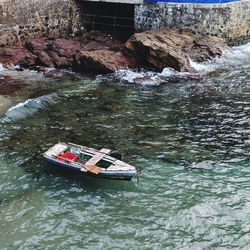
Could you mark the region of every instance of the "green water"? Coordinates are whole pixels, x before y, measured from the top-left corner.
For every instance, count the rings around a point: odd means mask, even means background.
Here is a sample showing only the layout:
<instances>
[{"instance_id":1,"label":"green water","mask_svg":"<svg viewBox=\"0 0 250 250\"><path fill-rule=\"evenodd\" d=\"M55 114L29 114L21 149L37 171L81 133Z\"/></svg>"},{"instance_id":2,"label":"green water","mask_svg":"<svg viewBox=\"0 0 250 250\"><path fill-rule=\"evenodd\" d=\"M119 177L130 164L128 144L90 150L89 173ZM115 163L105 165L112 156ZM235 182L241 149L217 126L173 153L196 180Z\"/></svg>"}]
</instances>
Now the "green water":
<instances>
[{"instance_id":1,"label":"green water","mask_svg":"<svg viewBox=\"0 0 250 250\"><path fill-rule=\"evenodd\" d=\"M234 65L227 65L210 73L198 81L180 80L160 86L150 87L138 85L125 84L113 76L93 78L87 76L45 79L33 74L15 76L16 80L27 83L27 87L14 94L18 97L16 103L32 98L33 100L3 115L0 124L0 237L1 249L172 249L250 249L250 170L249 166L250 125L250 65L241 61ZM143 169L139 184L134 180L130 182L102 180L75 176L70 174L57 172L45 164L41 156L46 149L58 141L68 141L97 148L109 148L121 151L127 161Z\"/></svg>"}]
</instances>

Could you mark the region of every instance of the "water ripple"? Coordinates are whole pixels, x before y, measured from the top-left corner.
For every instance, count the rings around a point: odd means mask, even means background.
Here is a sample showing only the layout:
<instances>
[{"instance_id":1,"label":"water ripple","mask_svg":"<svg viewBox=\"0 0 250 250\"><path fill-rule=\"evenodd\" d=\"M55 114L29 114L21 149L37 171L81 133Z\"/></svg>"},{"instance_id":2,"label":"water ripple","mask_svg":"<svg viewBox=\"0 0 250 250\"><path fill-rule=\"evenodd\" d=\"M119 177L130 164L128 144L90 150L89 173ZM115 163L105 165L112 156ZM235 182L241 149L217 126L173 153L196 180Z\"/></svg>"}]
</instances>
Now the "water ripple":
<instances>
[{"instance_id":1,"label":"water ripple","mask_svg":"<svg viewBox=\"0 0 250 250\"><path fill-rule=\"evenodd\" d=\"M13 119L11 123L0 123L0 165L1 169L0 184L0 197L1 249L89 249L245 249L249 249L250 191L249 147L250 143L250 116L249 101L250 85L249 64L242 65L238 57L238 65L222 62L215 62L215 69L198 81L180 80L174 84L161 85L153 88L125 85L112 76L108 76L109 80L98 83L88 80L72 82L70 86L62 86L55 102L53 98L42 112L26 113L29 109L33 110L33 102L27 102L25 107L17 108L16 115L27 114L20 119ZM106 147L122 151L126 160L143 168L140 187L136 182L113 182L79 177L65 173L59 173L42 162L41 154L57 140L70 141L98 148ZM39 104L35 110L39 110Z\"/></svg>"}]
</instances>

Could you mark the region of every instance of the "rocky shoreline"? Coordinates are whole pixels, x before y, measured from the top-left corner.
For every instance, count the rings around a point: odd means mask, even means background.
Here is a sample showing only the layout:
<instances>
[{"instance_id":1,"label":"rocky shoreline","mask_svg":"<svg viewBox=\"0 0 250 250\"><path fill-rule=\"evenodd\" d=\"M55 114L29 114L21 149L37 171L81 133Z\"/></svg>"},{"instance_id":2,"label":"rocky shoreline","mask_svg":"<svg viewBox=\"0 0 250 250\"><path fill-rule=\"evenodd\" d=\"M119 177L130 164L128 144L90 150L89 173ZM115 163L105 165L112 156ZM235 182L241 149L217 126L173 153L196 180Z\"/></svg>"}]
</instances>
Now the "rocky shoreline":
<instances>
[{"instance_id":1,"label":"rocky shoreline","mask_svg":"<svg viewBox=\"0 0 250 250\"><path fill-rule=\"evenodd\" d=\"M65 73L59 69L69 69L76 72L91 74L106 74L115 72L124 69L129 69L136 72L143 69L149 72L162 72L164 68L168 67L176 71L189 73L180 77L187 79L200 79L199 75L191 65L190 60L200 62L213 59L215 57L220 57L223 51L227 46L225 40L214 37L204 37L196 35L189 31L177 31L169 29L157 30L137 33L130 37L125 43L106 34L98 32L89 32L81 36L67 39L63 38L58 38L50 39L46 38L34 39L22 45L17 45L10 47L0 47L0 63L5 68L12 71L29 69L39 72L46 77L57 78ZM0 75L0 114L3 114L15 102L12 97L24 89L26 85L16 81L9 75L2 72ZM150 76L144 75L136 77L133 82L140 84L150 81ZM157 76L159 83L165 83L166 79L162 76ZM178 73L171 81L175 81L179 79Z\"/></svg>"},{"instance_id":2,"label":"rocky shoreline","mask_svg":"<svg viewBox=\"0 0 250 250\"><path fill-rule=\"evenodd\" d=\"M50 39L43 38L31 40L23 45L17 45L9 48L3 47L0 48L0 62L5 68L17 70L28 69L36 70L43 73L46 76L51 68L65 69L69 68L74 71L91 74L100 74L111 73L121 69L125 69L138 70L142 68L154 71L162 71L164 68L169 67L177 71L191 73L191 75L197 73L191 65L190 61L201 62L222 56L222 52L227 46L226 41L220 38L208 36L206 37L195 34L188 30L180 31L169 29L160 30L148 31L134 34L124 43L117 39L115 39L108 35L97 32L90 32L78 37L67 39L60 38Z\"/></svg>"}]
</instances>

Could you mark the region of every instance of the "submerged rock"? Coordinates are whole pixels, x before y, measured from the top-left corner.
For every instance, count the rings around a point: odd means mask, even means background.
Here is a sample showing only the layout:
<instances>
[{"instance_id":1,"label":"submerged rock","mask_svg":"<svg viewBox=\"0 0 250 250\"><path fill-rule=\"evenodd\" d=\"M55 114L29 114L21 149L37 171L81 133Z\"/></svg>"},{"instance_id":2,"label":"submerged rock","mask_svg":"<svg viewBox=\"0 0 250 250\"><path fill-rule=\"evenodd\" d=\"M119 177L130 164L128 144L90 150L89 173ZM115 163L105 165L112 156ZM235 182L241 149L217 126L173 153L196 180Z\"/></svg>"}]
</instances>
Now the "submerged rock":
<instances>
[{"instance_id":1,"label":"submerged rock","mask_svg":"<svg viewBox=\"0 0 250 250\"><path fill-rule=\"evenodd\" d=\"M11 76L5 75L0 75L0 95L9 95L14 93L25 87L27 85L24 83L19 83L19 82L14 80Z\"/></svg>"},{"instance_id":2,"label":"submerged rock","mask_svg":"<svg viewBox=\"0 0 250 250\"><path fill-rule=\"evenodd\" d=\"M63 80L67 79L72 81L75 80L79 79L79 78L75 73L68 71L56 69L52 70L48 70L43 72L43 75L48 78L65 79Z\"/></svg>"},{"instance_id":3,"label":"submerged rock","mask_svg":"<svg viewBox=\"0 0 250 250\"><path fill-rule=\"evenodd\" d=\"M201 162L195 163L197 162L195 162L189 165L183 164L186 169L191 170L197 169L200 170L213 170L214 168L214 162L212 161L203 161Z\"/></svg>"},{"instance_id":4,"label":"submerged rock","mask_svg":"<svg viewBox=\"0 0 250 250\"><path fill-rule=\"evenodd\" d=\"M9 107L11 107L12 103L10 99L11 98L9 98L5 96L0 94L0 115L2 115L6 112Z\"/></svg>"}]
</instances>

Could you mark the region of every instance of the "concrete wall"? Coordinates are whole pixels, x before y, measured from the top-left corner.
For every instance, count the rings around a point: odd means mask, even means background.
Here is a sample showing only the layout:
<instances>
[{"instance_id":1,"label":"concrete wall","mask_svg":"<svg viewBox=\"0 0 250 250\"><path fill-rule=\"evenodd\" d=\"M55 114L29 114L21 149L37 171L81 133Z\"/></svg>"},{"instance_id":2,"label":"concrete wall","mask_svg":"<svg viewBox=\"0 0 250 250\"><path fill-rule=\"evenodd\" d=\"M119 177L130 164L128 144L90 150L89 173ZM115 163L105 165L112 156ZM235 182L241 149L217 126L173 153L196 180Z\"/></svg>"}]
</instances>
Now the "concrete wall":
<instances>
[{"instance_id":1,"label":"concrete wall","mask_svg":"<svg viewBox=\"0 0 250 250\"><path fill-rule=\"evenodd\" d=\"M167 27L169 28L180 29L189 28L198 33L203 34L215 35L227 38L229 42L235 42L237 43L250 38L250 1L240 1L240 2L221 4L181 4L159 3L149 3L142 5L136 5L135 10L135 27L137 31L140 31Z\"/></svg>"},{"instance_id":2,"label":"concrete wall","mask_svg":"<svg viewBox=\"0 0 250 250\"><path fill-rule=\"evenodd\" d=\"M79 12L79 7L74 0L0 0L0 46L9 45L29 40L31 38L47 36L60 37L60 36L64 37L68 36L81 27L81 24Z\"/></svg>"}]
</instances>

